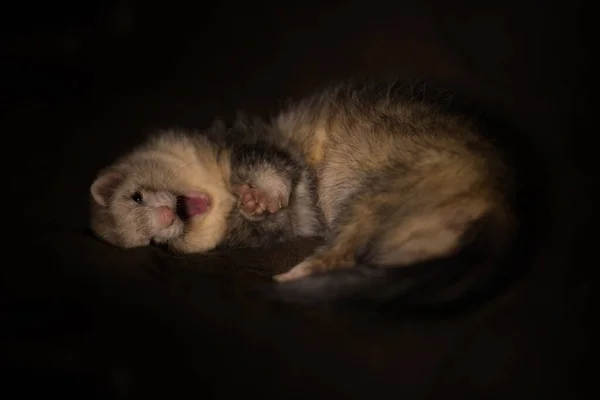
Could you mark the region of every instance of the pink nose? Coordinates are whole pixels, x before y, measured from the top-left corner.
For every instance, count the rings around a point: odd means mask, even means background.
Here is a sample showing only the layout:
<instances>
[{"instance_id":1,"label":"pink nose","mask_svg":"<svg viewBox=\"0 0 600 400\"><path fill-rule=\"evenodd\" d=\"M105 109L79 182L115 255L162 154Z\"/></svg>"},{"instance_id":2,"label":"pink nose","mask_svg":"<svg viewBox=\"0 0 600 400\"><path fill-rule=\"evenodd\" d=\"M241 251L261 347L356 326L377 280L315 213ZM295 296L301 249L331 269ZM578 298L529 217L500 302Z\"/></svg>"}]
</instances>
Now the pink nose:
<instances>
[{"instance_id":1,"label":"pink nose","mask_svg":"<svg viewBox=\"0 0 600 400\"><path fill-rule=\"evenodd\" d=\"M159 222L161 226L168 226L172 224L175 217L175 215L174 211L170 209L171 208L164 206L160 206L157 211L158 217Z\"/></svg>"}]
</instances>

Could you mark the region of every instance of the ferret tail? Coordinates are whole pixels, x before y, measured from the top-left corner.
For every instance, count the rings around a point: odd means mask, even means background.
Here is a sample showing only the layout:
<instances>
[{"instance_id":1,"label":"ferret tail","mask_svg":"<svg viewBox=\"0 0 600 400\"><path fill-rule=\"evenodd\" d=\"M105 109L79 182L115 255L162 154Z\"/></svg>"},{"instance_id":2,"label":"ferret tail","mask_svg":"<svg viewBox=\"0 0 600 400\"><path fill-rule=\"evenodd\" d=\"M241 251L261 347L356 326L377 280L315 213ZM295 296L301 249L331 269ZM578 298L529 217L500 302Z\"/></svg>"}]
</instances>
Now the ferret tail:
<instances>
[{"instance_id":1,"label":"ferret tail","mask_svg":"<svg viewBox=\"0 0 600 400\"><path fill-rule=\"evenodd\" d=\"M500 260L488 260L484 262L476 262L460 255L451 258L424 262L407 267L393 268L384 268L365 265L358 265L351 268L336 270L323 274L313 275L300 279L271 285L263 292L272 300L293 304L312 306L345 307L376 309L384 311L441 311L477 305L487 297L492 295L506 283L509 282L515 271Z\"/></svg>"},{"instance_id":2,"label":"ferret tail","mask_svg":"<svg viewBox=\"0 0 600 400\"><path fill-rule=\"evenodd\" d=\"M271 300L291 304L310 306L365 308L369 310L397 312L442 312L463 309L479 305L515 279L521 271L522 248L515 245L504 247L502 251L486 251L476 243L472 243L459 253L449 257L430 260L400 267L385 267L360 264L352 267L309 276L268 286L263 293Z\"/></svg>"}]
</instances>

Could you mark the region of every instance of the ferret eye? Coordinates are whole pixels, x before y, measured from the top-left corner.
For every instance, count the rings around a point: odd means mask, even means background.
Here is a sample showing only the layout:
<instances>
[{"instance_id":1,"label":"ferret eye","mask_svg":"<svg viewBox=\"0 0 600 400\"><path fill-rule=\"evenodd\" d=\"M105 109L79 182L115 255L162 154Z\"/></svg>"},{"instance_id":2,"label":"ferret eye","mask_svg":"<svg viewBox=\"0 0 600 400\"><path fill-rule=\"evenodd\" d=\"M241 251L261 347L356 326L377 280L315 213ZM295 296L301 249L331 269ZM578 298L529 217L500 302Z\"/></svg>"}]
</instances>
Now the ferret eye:
<instances>
[{"instance_id":1,"label":"ferret eye","mask_svg":"<svg viewBox=\"0 0 600 400\"><path fill-rule=\"evenodd\" d=\"M133 200L139 204L141 204L143 200L142 194L140 192L136 192L131 196L132 200Z\"/></svg>"}]
</instances>

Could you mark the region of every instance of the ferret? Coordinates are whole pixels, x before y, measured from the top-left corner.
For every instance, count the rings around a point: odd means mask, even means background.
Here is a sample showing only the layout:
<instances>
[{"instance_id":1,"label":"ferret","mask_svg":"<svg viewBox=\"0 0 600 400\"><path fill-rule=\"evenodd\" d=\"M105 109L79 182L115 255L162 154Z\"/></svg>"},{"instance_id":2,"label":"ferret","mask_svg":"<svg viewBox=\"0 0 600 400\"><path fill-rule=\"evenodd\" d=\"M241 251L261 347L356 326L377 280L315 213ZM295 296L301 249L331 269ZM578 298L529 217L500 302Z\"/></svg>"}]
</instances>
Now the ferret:
<instances>
[{"instance_id":1,"label":"ferret","mask_svg":"<svg viewBox=\"0 0 600 400\"><path fill-rule=\"evenodd\" d=\"M326 225L325 243L310 256L286 272L273 277L280 283L267 290L274 299L307 304L361 304L388 306L429 307L456 305L497 288L512 272L509 259L513 256L520 225L517 201L516 158L499 143L504 139L495 132L489 118L448 90L426 81L373 80L365 82L347 82L331 86L297 101L292 101L265 123L266 127L249 126L244 135L251 136L258 132L267 132L266 139L299 154L316 179L317 204Z\"/></svg>"},{"instance_id":2,"label":"ferret","mask_svg":"<svg viewBox=\"0 0 600 400\"><path fill-rule=\"evenodd\" d=\"M167 241L172 248L184 252L204 251L224 241L239 244L249 240L261 246L279 235L281 225L260 224L260 233L253 235L252 221L243 213L248 177L232 179L234 169L241 171L248 167L265 182L264 191L286 198L288 191L270 180L275 174L260 175L265 168L249 163L257 143L283 150L288 161L302 166L305 175L314 177L312 183L295 184L296 196L289 201L302 209L272 208L270 218L282 213L295 221L297 228L285 232L284 237L322 235L326 242L310 256L285 273L274 276L277 283L266 292L273 298L290 302L330 304L365 300L369 303L385 303L400 298L407 303L432 303L437 298L459 298L472 281L486 280L488 268L509 253L519 226L515 202L515 172L510 158L488 135L486 124L448 91L426 82L371 81L363 83L350 82L334 85L286 106L277 114L267 119L240 120L232 131L222 127L211 132L227 145L216 151L213 142L198 138L167 136L128 157L130 178L109 195L103 189L114 186L106 184L107 172L92 187L93 197L105 216L96 215L94 226L98 232L110 213L112 235L130 236L131 242ZM171 222L178 198L182 195L190 219L187 229L179 222L161 230L156 228ZM151 219L137 201L137 194L143 195L159 214ZM250 144L238 146L241 164L231 163L231 153L239 140ZM236 214L234 206L236 189L242 201ZM306 196L310 189L314 187L315 197ZM125 231L133 227L138 231L135 235ZM229 214L238 216L232 224ZM266 235L271 229L278 234ZM239 194L240 183L245 191Z\"/></svg>"},{"instance_id":3,"label":"ferret","mask_svg":"<svg viewBox=\"0 0 600 400\"><path fill-rule=\"evenodd\" d=\"M316 236L322 233L322 219L315 206L316 202L313 177L300 161L295 160L282 149L261 141L238 140L234 143L226 143L225 131L232 131L218 120L205 132L178 130L167 130L151 134L146 141L100 171L90 187L91 201L90 227L93 233L110 244L125 248L147 246L151 244L162 245L177 253L201 253L217 248L238 247L262 247L298 236Z\"/></svg>"}]
</instances>

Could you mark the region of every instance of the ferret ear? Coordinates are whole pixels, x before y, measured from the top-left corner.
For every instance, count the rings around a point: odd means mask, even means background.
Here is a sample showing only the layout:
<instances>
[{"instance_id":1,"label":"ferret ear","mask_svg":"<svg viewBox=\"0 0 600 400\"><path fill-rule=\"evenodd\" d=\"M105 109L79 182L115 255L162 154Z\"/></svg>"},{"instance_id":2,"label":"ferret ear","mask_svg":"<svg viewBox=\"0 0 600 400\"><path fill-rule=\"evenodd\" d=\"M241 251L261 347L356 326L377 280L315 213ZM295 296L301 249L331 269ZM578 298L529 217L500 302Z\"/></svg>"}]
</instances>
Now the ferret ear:
<instances>
[{"instance_id":1,"label":"ferret ear","mask_svg":"<svg viewBox=\"0 0 600 400\"><path fill-rule=\"evenodd\" d=\"M106 206L112 194L116 188L122 181L124 177L123 174L117 171L111 170L111 171L102 172L96 179L90 187L90 191L93 198L96 203L102 206Z\"/></svg>"}]
</instances>

